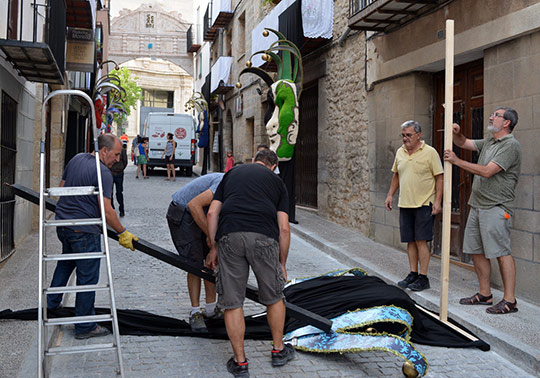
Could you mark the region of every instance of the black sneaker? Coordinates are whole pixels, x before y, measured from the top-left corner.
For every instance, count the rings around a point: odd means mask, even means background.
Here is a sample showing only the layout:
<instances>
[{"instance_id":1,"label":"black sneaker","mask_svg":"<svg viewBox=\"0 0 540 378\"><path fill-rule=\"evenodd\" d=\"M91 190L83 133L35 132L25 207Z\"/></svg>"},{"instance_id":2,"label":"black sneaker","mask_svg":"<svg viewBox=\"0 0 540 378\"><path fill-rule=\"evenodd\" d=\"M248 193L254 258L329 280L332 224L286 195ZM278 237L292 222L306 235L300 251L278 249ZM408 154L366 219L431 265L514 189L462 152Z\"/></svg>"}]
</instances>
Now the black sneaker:
<instances>
[{"instance_id":1,"label":"black sneaker","mask_svg":"<svg viewBox=\"0 0 540 378\"><path fill-rule=\"evenodd\" d=\"M418 273L414 272L410 272L404 280L398 282L397 285L402 288L406 288L413 283L418 279Z\"/></svg>"},{"instance_id":2,"label":"black sneaker","mask_svg":"<svg viewBox=\"0 0 540 378\"><path fill-rule=\"evenodd\" d=\"M227 371L232 374L235 378L249 378L248 362L246 358L246 361L242 363L238 363L234 360L234 356L228 360L227 365Z\"/></svg>"},{"instance_id":3,"label":"black sneaker","mask_svg":"<svg viewBox=\"0 0 540 378\"><path fill-rule=\"evenodd\" d=\"M408 286L409 289L413 291L422 291L430 288L429 280L426 275L422 277L419 277L416 281Z\"/></svg>"},{"instance_id":4,"label":"black sneaker","mask_svg":"<svg viewBox=\"0 0 540 378\"><path fill-rule=\"evenodd\" d=\"M109 329L99 325L96 325L96 328L95 328L91 331L87 333L75 334L75 339L86 339L96 337L100 337L105 336L111 334L111 332Z\"/></svg>"},{"instance_id":5,"label":"black sneaker","mask_svg":"<svg viewBox=\"0 0 540 378\"><path fill-rule=\"evenodd\" d=\"M120 215L119 213L120 217L124 217L125 215L124 211L120 211Z\"/></svg>"},{"instance_id":6,"label":"black sneaker","mask_svg":"<svg viewBox=\"0 0 540 378\"><path fill-rule=\"evenodd\" d=\"M272 365L275 366L283 366L289 361L293 359L295 355L295 351L294 347L290 344L284 344L284 346L283 350L279 351L273 349L271 354L272 358Z\"/></svg>"}]
</instances>

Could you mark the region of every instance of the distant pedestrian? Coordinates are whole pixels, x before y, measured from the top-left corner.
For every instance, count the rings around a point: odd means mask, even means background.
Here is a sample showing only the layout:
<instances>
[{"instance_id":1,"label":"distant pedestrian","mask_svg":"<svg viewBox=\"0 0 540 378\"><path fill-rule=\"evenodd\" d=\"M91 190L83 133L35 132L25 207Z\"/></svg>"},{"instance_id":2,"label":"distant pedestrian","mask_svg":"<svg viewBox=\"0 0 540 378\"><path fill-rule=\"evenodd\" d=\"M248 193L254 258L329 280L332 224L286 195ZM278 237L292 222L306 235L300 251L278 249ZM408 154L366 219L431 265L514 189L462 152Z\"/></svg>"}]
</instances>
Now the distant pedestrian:
<instances>
[{"instance_id":1,"label":"distant pedestrian","mask_svg":"<svg viewBox=\"0 0 540 378\"><path fill-rule=\"evenodd\" d=\"M120 141L121 139L122 144L126 144L127 145L129 141L129 137L127 136L125 132L124 131L120 137Z\"/></svg>"},{"instance_id":2,"label":"distant pedestrian","mask_svg":"<svg viewBox=\"0 0 540 378\"><path fill-rule=\"evenodd\" d=\"M433 240L433 228L435 215L440 213L443 190L443 170L440 158L436 150L421 140L421 125L417 122L412 120L402 123L401 128L401 136L404 144L397 150L392 170L393 174L390 188L384 205L388 211L392 211L393 196L399 187L400 230L401 242L407 243L407 250L410 272L404 280L398 282L398 286L416 291L420 291L431 288L427 277L430 258L430 252L427 242Z\"/></svg>"},{"instance_id":3,"label":"distant pedestrian","mask_svg":"<svg viewBox=\"0 0 540 378\"><path fill-rule=\"evenodd\" d=\"M506 314L518 311L515 295L516 269L514 260L511 255L510 234L516 186L520 175L522 152L520 143L514 138L512 132L518 121L518 115L515 110L507 107L499 107L490 115L488 129L491 134L488 138L471 140L462 135L459 124L453 124L453 136L454 144L462 149L479 152L477 164L460 159L452 150L444 150L444 159L461 168L475 175L469 200L470 210L465 230L462 253L471 254L479 283L479 292L469 297L460 299L459 303L463 305L492 305L485 310L491 314ZM504 298L494 306L490 285L491 259L497 259L504 288Z\"/></svg>"},{"instance_id":4,"label":"distant pedestrian","mask_svg":"<svg viewBox=\"0 0 540 378\"><path fill-rule=\"evenodd\" d=\"M138 165L138 155L139 157L138 144L139 144L141 139L140 135L138 135L133 139L131 149L131 157L134 164L134 165Z\"/></svg>"},{"instance_id":5,"label":"distant pedestrian","mask_svg":"<svg viewBox=\"0 0 540 378\"><path fill-rule=\"evenodd\" d=\"M148 153L148 139L150 138L144 137L143 136L141 143L138 144L138 166L136 174L136 178L139 178L139 174L142 168L143 173L143 177L144 179L148 179L147 173Z\"/></svg>"},{"instance_id":6,"label":"distant pedestrian","mask_svg":"<svg viewBox=\"0 0 540 378\"><path fill-rule=\"evenodd\" d=\"M175 155L177 144L173 137L173 133L167 133L167 140L165 148L163 153L161 159L165 158L165 161L167 169L167 177L166 181L170 181L171 172L172 170L173 181L176 181L176 175L174 163Z\"/></svg>"},{"instance_id":7,"label":"distant pedestrian","mask_svg":"<svg viewBox=\"0 0 540 378\"><path fill-rule=\"evenodd\" d=\"M223 177L224 173L215 173L202 176L194 180L174 193L166 215L171 237L179 255L196 263L202 265L209 251L208 244L208 229L205 211L211 203L215 192ZM205 312L203 313L200 303L201 278L189 272L187 278L188 291L191 303L190 325L193 332L207 332L204 316L211 318L222 316L222 312L216 308L216 292L214 283L204 280L206 299Z\"/></svg>"},{"instance_id":8,"label":"distant pedestrian","mask_svg":"<svg viewBox=\"0 0 540 378\"><path fill-rule=\"evenodd\" d=\"M122 148L119 162L115 162L111 168L111 172L113 176L113 182L116 189L116 198L119 205L119 213L120 217L124 217L125 213L124 203L123 196L123 191L124 171L128 163L127 150L127 143L122 142ZM111 198L111 205L114 210L114 199Z\"/></svg>"},{"instance_id":9,"label":"distant pedestrian","mask_svg":"<svg viewBox=\"0 0 540 378\"><path fill-rule=\"evenodd\" d=\"M122 147L119 139L111 134L101 134L98 139L98 144L103 192L103 199L107 224L118 233L120 243L123 247L134 250L133 241L139 239L123 227L111 205L113 180L110 169L120 158ZM96 225L87 226L65 226L57 228L57 235L62 244L62 253L84 253L101 251L101 227ZM100 259L84 259L80 260L67 260L58 262L53 275L51 287L65 287L74 269L76 269L77 286L94 285L98 283L100 270ZM66 166L60 185L69 187L76 186L91 186L98 187L96 163L94 153L80 153L71 159ZM99 218L101 213L97 196L66 196L59 198L56 209L56 219L72 219ZM95 315L94 303L95 299L95 291L84 291L76 294L75 309L75 316L86 316ZM93 322L75 323L75 339L82 339L103 336L111 333L108 329ZM48 294L47 299L47 309L52 310L57 309L61 304L63 294Z\"/></svg>"},{"instance_id":10,"label":"distant pedestrian","mask_svg":"<svg viewBox=\"0 0 540 378\"><path fill-rule=\"evenodd\" d=\"M286 279L286 263L289 250L290 238L287 191L283 182L273 171L278 163L277 155L268 149L264 149L255 154L255 163L237 166L226 174L217 189L208 213L208 228L212 246L206 261L206 267L217 269L216 287L219 295L218 305L225 310L225 325L234 353L227 363L227 370L236 377L249 377L248 364L244 349L244 335L245 325L243 307L250 266L257 278L260 302L266 305L268 323L273 337L273 349L270 354L273 366L282 366L294 358L295 351L292 345L284 343L282 339L286 312L283 290Z\"/></svg>"},{"instance_id":11,"label":"distant pedestrian","mask_svg":"<svg viewBox=\"0 0 540 378\"><path fill-rule=\"evenodd\" d=\"M233 154L231 150L228 150L227 153L227 159L226 164L225 173L232 169L234 165L234 158Z\"/></svg>"}]
</instances>

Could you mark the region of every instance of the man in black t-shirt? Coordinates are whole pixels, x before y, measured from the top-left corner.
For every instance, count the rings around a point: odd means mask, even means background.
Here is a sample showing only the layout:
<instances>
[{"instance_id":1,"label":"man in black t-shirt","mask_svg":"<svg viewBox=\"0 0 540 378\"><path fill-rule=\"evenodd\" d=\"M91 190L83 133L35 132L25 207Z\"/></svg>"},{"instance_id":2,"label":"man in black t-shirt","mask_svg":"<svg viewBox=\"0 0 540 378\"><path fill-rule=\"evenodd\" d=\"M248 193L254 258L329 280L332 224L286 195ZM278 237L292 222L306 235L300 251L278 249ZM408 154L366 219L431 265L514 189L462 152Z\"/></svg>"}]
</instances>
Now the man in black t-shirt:
<instances>
[{"instance_id":1,"label":"man in black t-shirt","mask_svg":"<svg viewBox=\"0 0 540 378\"><path fill-rule=\"evenodd\" d=\"M243 307L250 266L257 278L260 302L267 306L267 318L273 337L272 366L282 366L294 357L294 348L289 344L284 344L282 340L286 309L284 301L283 289L286 279L286 263L290 241L290 233L288 219L288 200L287 191L283 182L273 171L277 165L277 156L272 150L261 150L256 154L254 164L239 165L226 173L216 191L208 213L208 229L212 246L206 260L206 266L215 269L219 263L216 282L216 290L219 295L218 304L225 312L225 326L235 355L227 362L227 370L235 376L248 376L248 365L244 350L244 332L245 328Z\"/></svg>"}]
</instances>

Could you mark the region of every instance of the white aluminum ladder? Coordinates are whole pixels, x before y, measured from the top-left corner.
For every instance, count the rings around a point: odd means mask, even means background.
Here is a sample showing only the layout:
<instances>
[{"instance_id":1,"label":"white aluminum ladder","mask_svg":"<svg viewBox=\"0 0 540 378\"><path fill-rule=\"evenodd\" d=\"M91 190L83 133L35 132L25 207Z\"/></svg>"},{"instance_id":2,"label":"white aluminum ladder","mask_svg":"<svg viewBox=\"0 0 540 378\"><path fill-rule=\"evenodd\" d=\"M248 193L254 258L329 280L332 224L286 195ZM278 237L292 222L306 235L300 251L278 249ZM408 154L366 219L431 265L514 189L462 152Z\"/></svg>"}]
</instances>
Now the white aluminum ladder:
<instances>
[{"instance_id":1,"label":"white aluminum ladder","mask_svg":"<svg viewBox=\"0 0 540 378\"><path fill-rule=\"evenodd\" d=\"M41 141L40 146L40 178L39 201L39 249L38 316L38 378L47 377L49 373L48 356L57 355L109 351L115 352L118 365L117 373L124 377L118 322L114 294L104 205L99 154L97 138L98 134L93 102L87 94L78 90L58 90L50 93L43 102L42 109ZM45 164L46 160L45 137L46 104L54 96L78 96L87 101L91 113L98 187L45 187ZM46 250L46 236L45 227L71 226L74 225L102 225L104 252L94 252L65 254L61 253L49 254ZM56 287L48 287L47 280L47 263L54 261L92 259L105 259L107 272L106 284ZM108 291L110 302L110 314L73 317L53 318L49 319L47 315L47 294L88 292L89 291ZM75 346L58 346L52 347L48 345L48 330L51 326L81 323L86 322L112 322L113 343L79 345ZM48 196L80 196L82 195L98 195L99 199L101 218L59 220L46 220L45 215L45 202Z\"/></svg>"}]
</instances>

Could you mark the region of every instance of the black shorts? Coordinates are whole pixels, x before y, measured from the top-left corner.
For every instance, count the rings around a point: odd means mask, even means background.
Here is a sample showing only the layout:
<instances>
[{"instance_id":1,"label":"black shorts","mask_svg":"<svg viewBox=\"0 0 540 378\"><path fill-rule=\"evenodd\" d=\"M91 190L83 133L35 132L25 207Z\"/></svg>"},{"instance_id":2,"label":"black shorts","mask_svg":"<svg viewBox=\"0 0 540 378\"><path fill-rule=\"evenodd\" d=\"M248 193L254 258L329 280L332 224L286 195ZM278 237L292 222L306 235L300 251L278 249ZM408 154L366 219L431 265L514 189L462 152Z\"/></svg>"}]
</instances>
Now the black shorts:
<instances>
[{"instance_id":1,"label":"black shorts","mask_svg":"<svg viewBox=\"0 0 540 378\"><path fill-rule=\"evenodd\" d=\"M174 164L174 160L173 155L167 155L166 154L165 159L166 164Z\"/></svg>"},{"instance_id":2,"label":"black shorts","mask_svg":"<svg viewBox=\"0 0 540 378\"><path fill-rule=\"evenodd\" d=\"M416 241L431 241L433 238L433 233L434 217L432 214L432 204L428 206L423 206L419 208L400 208L400 226L401 242L406 243Z\"/></svg>"},{"instance_id":3,"label":"black shorts","mask_svg":"<svg viewBox=\"0 0 540 378\"><path fill-rule=\"evenodd\" d=\"M172 240L179 255L188 259L198 264L202 264L209 251L206 241L206 236L196 223L186 207L177 205L171 202L166 216Z\"/></svg>"}]
</instances>

